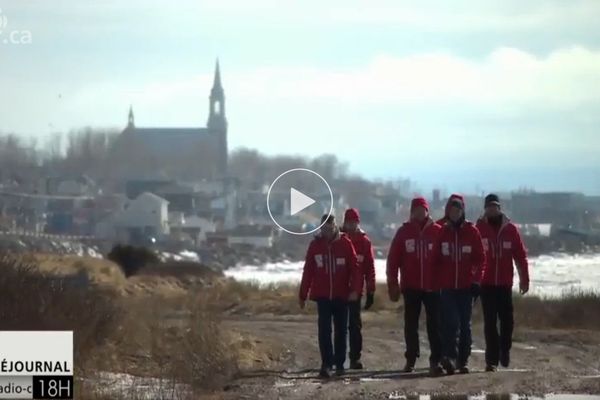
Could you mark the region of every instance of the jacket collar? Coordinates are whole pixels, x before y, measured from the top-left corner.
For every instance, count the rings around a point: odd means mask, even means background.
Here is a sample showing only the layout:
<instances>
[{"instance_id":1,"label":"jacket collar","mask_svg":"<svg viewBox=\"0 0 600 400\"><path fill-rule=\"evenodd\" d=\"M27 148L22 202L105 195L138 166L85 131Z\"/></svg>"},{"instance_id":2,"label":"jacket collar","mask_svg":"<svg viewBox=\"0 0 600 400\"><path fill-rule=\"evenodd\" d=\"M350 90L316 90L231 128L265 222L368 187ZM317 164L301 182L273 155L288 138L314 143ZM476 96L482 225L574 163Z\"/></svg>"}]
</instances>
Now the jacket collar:
<instances>
[{"instance_id":1,"label":"jacket collar","mask_svg":"<svg viewBox=\"0 0 600 400\"><path fill-rule=\"evenodd\" d=\"M500 224L500 228L503 228L512 221L510 219L506 214L502 213L502 223ZM489 224L487 216L486 217L484 213L478 220L478 224L480 222L487 224Z\"/></svg>"},{"instance_id":2,"label":"jacket collar","mask_svg":"<svg viewBox=\"0 0 600 400\"><path fill-rule=\"evenodd\" d=\"M421 225L416 221L411 219L412 220L407 221L407 224L411 225L415 227L419 230L422 231L424 231L428 228L434 224L434 220L429 216L426 221L422 228L421 229Z\"/></svg>"},{"instance_id":3,"label":"jacket collar","mask_svg":"<svg viewBox=\"0 0 600 400\"><path fill-rule=\"evenodd\" d=\"M334 242L340 239L345 233L344 233L338 228L335 233L334 237L330 240L330 243ZM321 235L320 231L319 233L315 234L314 238L317 240L320 240L325 241L325 238Z\"/></svg>"}]
</instances>

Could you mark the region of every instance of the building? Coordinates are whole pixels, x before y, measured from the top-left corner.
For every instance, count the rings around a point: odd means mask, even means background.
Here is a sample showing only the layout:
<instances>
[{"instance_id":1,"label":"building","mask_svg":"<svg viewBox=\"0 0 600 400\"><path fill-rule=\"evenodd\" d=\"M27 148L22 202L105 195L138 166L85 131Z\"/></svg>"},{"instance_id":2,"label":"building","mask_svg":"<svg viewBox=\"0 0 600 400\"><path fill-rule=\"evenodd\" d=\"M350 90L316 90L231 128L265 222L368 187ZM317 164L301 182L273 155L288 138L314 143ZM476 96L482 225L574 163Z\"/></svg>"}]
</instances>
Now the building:
<instances>
[{"instance_id":1,"label":"building","mask_svg":"<svg viewBox=\"0 0 600 400\"><path fill-rule=\"evenodd\" d=\"M146 192L141 194L136 199L131 200L124 204L123 209L116 213L108 220L97 225L96 236L106 239L115 239L126 242L135 243L144 243L151 239L159 240L164 238L170 233L168 209L168 201L151 193Z\"/></svg>"},{"instance_id":2,"label":"building","mask_svg":"<svg viewBox=\"0 0 600 400\"><path fill-rule=\"evenodd\" d=\"M200 217L194 215L190 216L186 216L180 212L176 212L174 213L170 213L170 232L172 237L178 237L182 238L187 237L191 240L194 245L199 245L207 240L207 234L216 232L217 227L215 223L208 219Z\"/></svg>"},{"instance_id":3,"label":"building","mask_svg":"<svg viewBox=\"0 0 600 400\"><path fill-rule=\"evenodd\" d=\"M273 246L274 233L273 228L269 226L245 225L238 225L236 228L226 232L227 236L227 242L229 246L236 246L258 248L269 248Z\"/></svg>"},{"instance_id":4,"label":"building","mask_svg":"<svg viewBox=\"0 0 600 400\"><path fill-rule=\"evenodd\" d=\"M512 193L512 218L517 222L525 224L535 224L546 223L555 224L558 226L564 226L581 227L583 223L586 209L585 204L585 197L582 193L560 192L549 192L545 193L533 192L528 193Z\"/></svg>"},{"instance_id":5,"label":"building","mask_svg":"<svg viewBox=\"0 0 600 400\"><path fill-rule=\"evenodd\" d=\"M118 158L128 164L127 173L131 176L150 178L162 177L192 180L203 178L213 179L226 176L228 159L227 126L224 90L222 86L219 64L217 60L215 71L214 81L209 98L209 115L206 127L179 128L165 127L140 127L136 125L134 116L133 107L130 107L127 126L121 133L115 149L122 156Z\"/></svg>"}]
</instances>

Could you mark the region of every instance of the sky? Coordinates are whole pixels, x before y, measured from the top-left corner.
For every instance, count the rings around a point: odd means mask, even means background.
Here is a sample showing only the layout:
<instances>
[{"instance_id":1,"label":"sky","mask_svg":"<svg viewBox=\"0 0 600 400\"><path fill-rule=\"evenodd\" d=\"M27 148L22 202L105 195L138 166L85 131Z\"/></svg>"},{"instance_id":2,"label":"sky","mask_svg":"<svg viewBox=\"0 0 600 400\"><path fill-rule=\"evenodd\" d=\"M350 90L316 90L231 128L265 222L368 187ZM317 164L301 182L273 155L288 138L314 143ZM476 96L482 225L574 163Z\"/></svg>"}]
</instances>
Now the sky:
<instances>
[{"instance_id":1,"label":"sky","mask_svg":"<svg viewBox=\"0 0 600 400\"><path fill-rule=\"evenodd\" d=\"M37 139L44 144L52 134L86 126L121 129L126 125L128 108L132 104L137 126L205 126L208 115L208 97L218 56L226 98L230 149L249 146L267 154L298 154L310 156L331 152L349 163L351 171L371 179L411 178L423 192L438 187L445 191L477 192L495 190L504 191L525 187L541 191L566 190L600 195L600 23L600 2L595 0L409 1L224 0L166 1L136 0L0 0L0 131Z\"/></svg>"}]
</instances>

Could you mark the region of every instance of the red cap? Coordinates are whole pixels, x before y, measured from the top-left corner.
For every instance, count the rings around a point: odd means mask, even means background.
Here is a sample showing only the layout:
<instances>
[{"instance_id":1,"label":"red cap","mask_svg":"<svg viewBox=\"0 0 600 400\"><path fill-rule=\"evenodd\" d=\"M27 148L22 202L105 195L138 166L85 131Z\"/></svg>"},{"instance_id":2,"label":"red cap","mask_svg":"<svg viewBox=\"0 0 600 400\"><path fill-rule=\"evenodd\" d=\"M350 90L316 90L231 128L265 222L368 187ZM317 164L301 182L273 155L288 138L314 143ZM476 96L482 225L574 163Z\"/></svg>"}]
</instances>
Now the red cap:
<instances>
[{"instance_id":1,"label":"red cap","mask_svg":"<svg viewBox=\"0 0 600 400\"><path fill-rule=\"evenodd\" d=\"M349 222L351 221L360 222L360 218L359 211L355 208L351 208L347 209L344 216L344 220Z\"/></svg>"},{"instance_id":2,"label":"red cap","mask_svg":"<svg viewBox=\"0 0 600 400\"><path fill-rule=\"evenodd\" d=\"M424 208L428 211L429 211L429 205L426 199L422 197L415 197L411 202L411 211L415 208L419 206L423 207Z\"/></svg>"}]
</instances>

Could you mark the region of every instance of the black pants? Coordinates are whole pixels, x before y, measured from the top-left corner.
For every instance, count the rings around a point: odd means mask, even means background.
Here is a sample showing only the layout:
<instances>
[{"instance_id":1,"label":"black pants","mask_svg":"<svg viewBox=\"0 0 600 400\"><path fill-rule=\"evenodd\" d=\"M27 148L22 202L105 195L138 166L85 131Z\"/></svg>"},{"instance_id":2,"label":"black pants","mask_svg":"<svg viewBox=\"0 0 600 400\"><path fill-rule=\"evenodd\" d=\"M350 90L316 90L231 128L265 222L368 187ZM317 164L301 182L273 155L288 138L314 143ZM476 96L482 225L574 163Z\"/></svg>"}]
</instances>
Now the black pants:
<instances>
[{"instance_id":1,"label":"black pants","mask_svg":"<svg viewBox=\"0 0 600 400\"><path fill-rule=\"evenodd\" d=\"M484 316L484 331L486 343L486 364L498 366L500 353L508 353L512 346L512 337L514 325L512 294L512 288L508 287L490 286L483 286L481 290L481 299ZM498 333L498 319L500 323L500 329Z\"/></svg>"},{"instance_id":2,"label":"black pants","mask_svg":"<svg viewBox=\"0 0 600 400\"><path fill-rule=\"evenodd\" d=\"M419 338L419 321L422 305L424 305L426 314L426 325L431 354L429 360L431 364L435 364L439 363L441 359L442 347L440 330L441 326L440 315L440 292L429 292L418 290L405 289L403 293L405 309L404 310L404 330L406 346L405 356L408 362L414 363L420 355Z\"/></svg>"},{"instance_id":3,"label":"black pants","mask_svg":"<svg viewBox=\"0 0 600 400\"><path fill-rule=\"evenodd\" d=\"M348 302L340 300L331 300L325 299L323 300L317 300L318 314L318 334L319 346L322 362L322 366L332 367L334 365L339 368L344 366L346 355L346 337L348 318ZM334 328L334 343L332 347L332 321Z\"/></svg>"},{"instance_id":4,"label":"black pants","mask_svg":"<svg viewBox=\"0 0 600 400\"><path fill-rule=\"evenodd\" d=\"M473 298L470 289L445 289L441 291L442 307L442 324L443 346L443 356L452 360L456 360L458 367L466 366L471 353L472 338L471 323L472 308Z\"/></svg>"},{"instance_id":5,"label":"black pants","mask_svg":"<svg viewBox=\"0 0 600 400\"><path fill-rule=\"evenodd\" d=\"M361 297L356 301L352 301L348 302L349 317L348 321L349 343L349 355L350 361L358 361L361 359L362 343L362 336L361 301Z\"/></svg>"}]
</instances>

